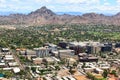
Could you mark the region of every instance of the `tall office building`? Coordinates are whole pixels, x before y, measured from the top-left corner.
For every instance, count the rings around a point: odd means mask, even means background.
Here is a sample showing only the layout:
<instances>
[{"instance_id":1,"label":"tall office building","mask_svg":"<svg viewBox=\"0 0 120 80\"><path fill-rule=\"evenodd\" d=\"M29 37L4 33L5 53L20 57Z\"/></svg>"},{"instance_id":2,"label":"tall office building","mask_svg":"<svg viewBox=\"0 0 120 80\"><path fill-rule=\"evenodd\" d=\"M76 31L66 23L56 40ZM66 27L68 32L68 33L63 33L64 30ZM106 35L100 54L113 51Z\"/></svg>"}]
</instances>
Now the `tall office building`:
<instances>
[{"instance_id":1,"label":"tall office building","mask_svg":"<svg viewBox=\"0 0 120 80\"><path fill-rule=\"evenodd\" d=\"M34 49L36 52L37 57L43 58L44 57L48 57L50 54L49 55L50 49L46 47L41 47L39 48L34 48Z\"/></svg>"}]
</instances>

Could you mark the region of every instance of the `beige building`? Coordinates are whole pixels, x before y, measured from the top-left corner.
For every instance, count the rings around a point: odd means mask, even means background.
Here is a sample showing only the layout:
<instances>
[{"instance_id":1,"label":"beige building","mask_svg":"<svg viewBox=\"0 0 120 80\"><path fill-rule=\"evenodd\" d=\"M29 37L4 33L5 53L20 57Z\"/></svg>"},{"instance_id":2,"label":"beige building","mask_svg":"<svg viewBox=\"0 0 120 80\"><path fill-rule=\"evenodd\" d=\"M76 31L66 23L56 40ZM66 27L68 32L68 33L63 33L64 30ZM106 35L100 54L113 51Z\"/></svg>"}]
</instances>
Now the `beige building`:
<instances>
[{"instance_id":1,"label":"beige building","mask_svg":"<svg viewBox=\"0 0 120 80\"><path fill-rule=\"evenodd\" d=\"M66 61L67 62L71 65L72 65L77 62L76 61L76 60L72 58L67 58Z\"/></svg>"},{"instance_id":2,"label":"beige building","mask_svg":"<svg viewBox=\"0 0 120 80\"><path fill-rule=\"evenodd\" d=\"M45 57L43 61L47 62L48 64L55 63L55 60L53 58L49 57Z\"/></svg>"},{"instance_id":3,"label":"beige building","mask_svg":"<svg viewBox=\"0 0 120 80\"><path fill-rule=\"evenodd\" d=\"M94 68L84 68L84 70L86 73L90 73L94 71Z\"/></svg>"},{"instance_id":4,"label":"beige building","mask_svg":"<svg viewBox=\"0 0 120 80\"><path fill-rule=\"evenodd\" d=\"M36 64L41 64L43 62L43 58L33 58L33 63Z\"/></svg>"}]
</instances>

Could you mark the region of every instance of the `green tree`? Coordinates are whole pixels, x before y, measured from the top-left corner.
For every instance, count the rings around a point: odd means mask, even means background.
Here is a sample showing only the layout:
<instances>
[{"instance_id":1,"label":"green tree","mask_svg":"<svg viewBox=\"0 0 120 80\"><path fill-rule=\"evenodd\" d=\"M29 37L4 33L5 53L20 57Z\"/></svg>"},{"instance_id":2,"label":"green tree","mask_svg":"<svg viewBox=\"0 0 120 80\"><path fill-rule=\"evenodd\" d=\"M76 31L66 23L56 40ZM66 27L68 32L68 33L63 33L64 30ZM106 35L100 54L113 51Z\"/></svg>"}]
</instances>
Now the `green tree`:
<instances>
[{"instance_id":1,"label":"green tree","mask_svg":"<svg viewBox=\"0 0 120 80\"><path fill-rule=\"evenodd\" d=\"M105 79L107 77L109 73L108 70L104 70L103 74L102 75Z\"/></svg>"},{"instance_id":2,"label":"green tree","mask_svg":"<svg viewBox=\"0 0 120 80\"><path fill-rule=\"evenodd\" d=\"M85 68L85 64L86 66L85 61L82 66L82 68Z\"/></svg>"},{"instance_id":3,"label":"green tree","mask_svg":"<svg viewBox=\"0 0 120 80\"><path fill-rule=\"evenodd\" d=\"M6 78L10 78L14 76L13 72L9 71L3 71L3 75L4 73Z\"/></svg>"},{"instance_id":4,"label":"green tree","mask_svg":"<svg viewBox=\"0 0 120 80\"><path fill-rule=\"evenodd\" d=\"M36 72L36 68L35 67L31 67L31 70L34 72Z\"/></svg>"},{"instance_id":5,"label":"green tree","mask_svg":"<svg viewBox=\"0 0 120 80\"><path fill-rule=\"evenodd\" d=\"M71 66L70 65L69 71L72 75L73 74L77 71L73 70L73 67Z\"/></svg>"},{"instance_id":6,"label":"green tree","mask_svg":"<svg viewBox=\"0 0 120 80\"><path fill-rule=\"evenodd\" d=\"M87 77L92 80L98 80L95 76L90 73L87 73Z\"/></svg>"},{"instance_id":7,"label":"green tree","mask_svg":"<svg viewBox=\"0 0 120 80\"><path fill-rule=\"evenodd\" d=\"M73 67L77 67L77 62L74 62L73 65Z\"/></svg>"},{"instance_id":8,"label":"green tree","mask_svg":"<svg viewBox=\"0 0 120 80\"><path fill-rule=\"evenodd\" d=\"M113 71L109 74L112 74L117 77L117 73L116 70L111 70Z\"/></svg>"},{"instance_id":9,"label":"green tree","mask_svg":"<svg viewBox=\"0 0 120 80\"><path fill-rule=\"evenodd\" d=\"M57 70L60 70L60 67L59 66L55 66L56 71Z\"/></svg>"}]
</instances>

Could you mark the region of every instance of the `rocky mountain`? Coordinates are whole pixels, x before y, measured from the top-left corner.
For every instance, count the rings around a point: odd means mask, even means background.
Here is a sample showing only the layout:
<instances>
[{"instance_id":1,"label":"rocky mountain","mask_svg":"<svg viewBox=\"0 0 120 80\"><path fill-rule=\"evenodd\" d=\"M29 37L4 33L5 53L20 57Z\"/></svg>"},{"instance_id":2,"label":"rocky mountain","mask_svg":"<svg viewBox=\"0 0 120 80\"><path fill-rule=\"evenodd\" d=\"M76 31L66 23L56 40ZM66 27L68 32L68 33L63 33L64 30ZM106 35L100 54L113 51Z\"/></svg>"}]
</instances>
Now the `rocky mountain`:
<instances>
[{"instance_id":1,"label":"rocky mountain","mask_svg":"<svg viewBox=\"0 0 120 80\"><path fill-rule=\"evenodd\" d=\"M44 6L45 7L41 7L41 8L26 15L22 14L12 14L8 16L0 16L0 23L1 25L14 24L18 24L33 25L38 25L53 24L102 24L115 25L119 25L120 27L120 13L117 14L113 16L106 16L102 14L91 13L87 13L80 16L81 15L77 16L79 15L74 16L76 15L70 15L66 14L60 15L55 14L54 12L49 9L48 9Z\"/></svg>"}]
</instances>

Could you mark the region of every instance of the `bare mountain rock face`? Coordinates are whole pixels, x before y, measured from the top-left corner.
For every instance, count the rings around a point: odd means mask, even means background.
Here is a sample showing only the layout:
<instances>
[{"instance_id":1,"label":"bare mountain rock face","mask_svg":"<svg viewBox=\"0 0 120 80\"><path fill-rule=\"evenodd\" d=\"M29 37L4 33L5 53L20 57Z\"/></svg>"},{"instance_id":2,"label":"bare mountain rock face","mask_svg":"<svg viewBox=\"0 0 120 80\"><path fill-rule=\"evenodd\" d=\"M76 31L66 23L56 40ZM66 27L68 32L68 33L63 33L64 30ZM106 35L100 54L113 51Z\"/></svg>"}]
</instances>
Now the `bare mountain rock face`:
<instances>
[{"instance_id":1,"label":"bare mountain rock face","mask_svg":"<svg viewBox=\"0 0 120 80\"><path fill-rule=\"evenodd\" d=\"M115 25L119 25L120 27L120 13L117 14L113 16L106 16L102 14L90 13L83 14L82 16L77 16L65 14L63 15L58 15L54 13L54 12L49 9L48 10L45 6L41 8L28 14L29 15L19 14L12 14L8 16L0 16L0 25L7 25L11 24L9 25L13 24L11 25L15 24L20 25L18 24L33 25L38 25L53 24L102 24Z\"/></svg>"}]
</instances>

